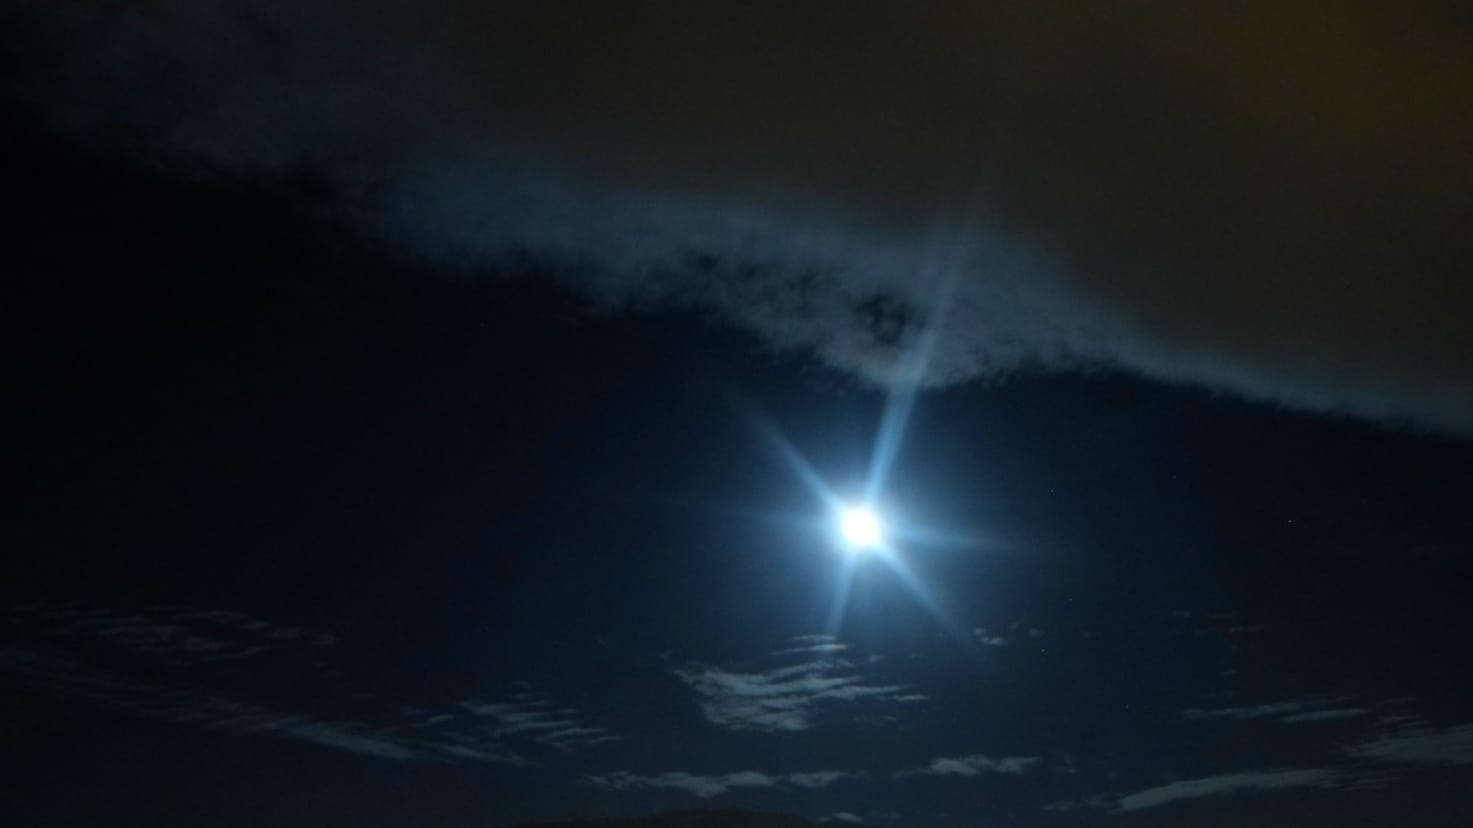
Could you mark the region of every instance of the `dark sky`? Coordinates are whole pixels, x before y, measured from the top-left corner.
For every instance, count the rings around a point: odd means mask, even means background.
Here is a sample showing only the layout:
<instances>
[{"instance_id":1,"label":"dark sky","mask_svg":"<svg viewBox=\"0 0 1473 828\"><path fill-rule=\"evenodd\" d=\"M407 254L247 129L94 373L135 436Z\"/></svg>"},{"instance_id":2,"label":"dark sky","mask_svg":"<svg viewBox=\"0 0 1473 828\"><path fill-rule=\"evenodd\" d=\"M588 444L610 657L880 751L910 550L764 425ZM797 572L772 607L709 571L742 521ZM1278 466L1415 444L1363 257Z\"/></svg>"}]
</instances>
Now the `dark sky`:
<instances>
[{"instance_id":1,"label":"dark sky","mask_svg":"<svg viewBox=\"0 0 1473 828\"><path fill-rule=\"evenodd\" d=\"M13 415L3 455L13 481L0 573L0 809L14 825L491 825L723 806L882 826L1473 825L1473 707L1467 584L1473 575L1473 353L1467 340L1470 42L1455 16L1314 5L1192 15L1150 5L1115 15L1081 3L1028 13L973 6L688 10L666 4L557 4L517 14L482 4L318 3L291 10L269 3L7 4L4 175L12 208L4 315ZM884 551L852 556L835 537L833 505L874 481L890 538Z\"/></svg>"}]
</instances>

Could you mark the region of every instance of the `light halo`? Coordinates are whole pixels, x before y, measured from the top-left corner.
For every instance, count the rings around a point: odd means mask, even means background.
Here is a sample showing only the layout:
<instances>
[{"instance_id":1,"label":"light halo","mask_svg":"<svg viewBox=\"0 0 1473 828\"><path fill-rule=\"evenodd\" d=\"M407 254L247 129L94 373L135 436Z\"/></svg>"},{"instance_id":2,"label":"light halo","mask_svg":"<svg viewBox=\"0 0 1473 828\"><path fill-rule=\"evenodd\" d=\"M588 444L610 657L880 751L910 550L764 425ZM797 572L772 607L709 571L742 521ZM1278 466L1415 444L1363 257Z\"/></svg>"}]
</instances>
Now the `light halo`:
<instances>
[{"instance_id":1,"label":"light halo","mask_svg":"<svg viewBox=\"0 0 1473 828\"><path fill-rule=\"evenodd\" d=\"M872 507L862 504L851 504L841 508L838 517L838 529L847 549L858 552L879 549L884 545L884 529L882 520Z\"/></svg>"}]
</instances>

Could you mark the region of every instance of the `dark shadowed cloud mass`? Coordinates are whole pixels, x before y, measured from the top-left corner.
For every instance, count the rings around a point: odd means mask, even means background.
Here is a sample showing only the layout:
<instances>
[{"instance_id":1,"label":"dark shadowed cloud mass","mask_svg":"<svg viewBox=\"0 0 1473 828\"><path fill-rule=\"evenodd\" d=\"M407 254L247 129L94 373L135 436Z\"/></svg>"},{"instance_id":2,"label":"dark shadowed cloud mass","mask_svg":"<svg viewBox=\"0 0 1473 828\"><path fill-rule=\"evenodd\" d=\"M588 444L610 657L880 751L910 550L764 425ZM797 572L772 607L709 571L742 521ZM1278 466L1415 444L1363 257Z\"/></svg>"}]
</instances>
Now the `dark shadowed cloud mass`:
<instances>
[{"instance_id":1,"label":"dark shadowed cloud mass","mask_svg":"<svg viewBox=\"0 0 1473 828\"><path fill-rule=\"evenodd\" d=\"M1468 267L1473 209L1472 115L1460 97L1473 75L1467 20L1436 15L1391 17L1373 3L1201 10L1154 2L1123 9L985 4L880 5L834 15L808 2L748 15L740 4L532 4L514 9L454 0L414 9L390 2L260 2L22 5L30 67L20 88L77 139L127 147L152 163L197 174L304 176L327 187L326 203L369 239L454 273L547 273L607 308L693 307L751 332L772 348L801 350L871 383L939 385L1004 377L1020 370L1112 369L1300 407L1466 432L1473 423Z\"/></svg>"}]
</instances>

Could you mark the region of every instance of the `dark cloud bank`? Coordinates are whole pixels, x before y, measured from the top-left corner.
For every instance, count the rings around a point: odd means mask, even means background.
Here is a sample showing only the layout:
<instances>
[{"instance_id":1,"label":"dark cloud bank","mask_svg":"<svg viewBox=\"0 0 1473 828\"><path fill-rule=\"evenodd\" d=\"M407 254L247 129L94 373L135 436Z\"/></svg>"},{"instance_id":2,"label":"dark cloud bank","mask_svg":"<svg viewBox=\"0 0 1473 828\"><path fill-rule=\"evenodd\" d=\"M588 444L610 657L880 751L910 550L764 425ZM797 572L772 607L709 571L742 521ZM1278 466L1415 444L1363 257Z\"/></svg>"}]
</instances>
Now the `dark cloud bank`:
<instances>
[{"instance_id":1,"label":"dark cloud bank","mask_svg":"<svg viewBox=\"0 0 1473 828\"><path fill-rule=\"evenodd\" d=\"M915 377L923 386L985 380L1023 369L1112 369L1288 405L1469 434L1473 429L1473 290L1466 276L1473 251L1472 27L1464 16L1345 3L1254 6L958 4L848 6L654 3L556 4L265 2L13 3L18 92L71 138L181 173L259 180L307 177L327 185L332 208L368 239L455 274L551 273L605 307L691 307L747 329L775 348L808 350L833 367L882 385ZM904 356L927 347L923 366Z\"/></svg>"}]
</instances>

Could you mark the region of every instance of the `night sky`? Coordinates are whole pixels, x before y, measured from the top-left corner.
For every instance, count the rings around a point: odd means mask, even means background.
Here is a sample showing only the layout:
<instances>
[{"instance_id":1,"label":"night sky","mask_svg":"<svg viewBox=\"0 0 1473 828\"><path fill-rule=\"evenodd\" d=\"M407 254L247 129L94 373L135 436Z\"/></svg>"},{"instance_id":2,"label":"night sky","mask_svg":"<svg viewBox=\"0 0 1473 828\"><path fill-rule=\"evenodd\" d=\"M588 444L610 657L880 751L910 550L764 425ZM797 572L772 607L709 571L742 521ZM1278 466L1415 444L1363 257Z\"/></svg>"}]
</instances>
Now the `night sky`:
<instances>
[{"instance_id":1,"label":"night sky","mask_svg":"<svg viewBox=\"0 0 1473 828\"><path fill-rule=\"evenodd\" d=\"M0 543L0 821L19 826L496 826L719 807L870 826L1473 826L1473 356L1473 22L1453 4L1234 4L1202 11L1175 4L791 4L367 2L9 2L3 12L6 345L8 506ZM838 514L857 504L880 515L884 537L873 548L844 541Z\"/></svg>"}]
</instances>

